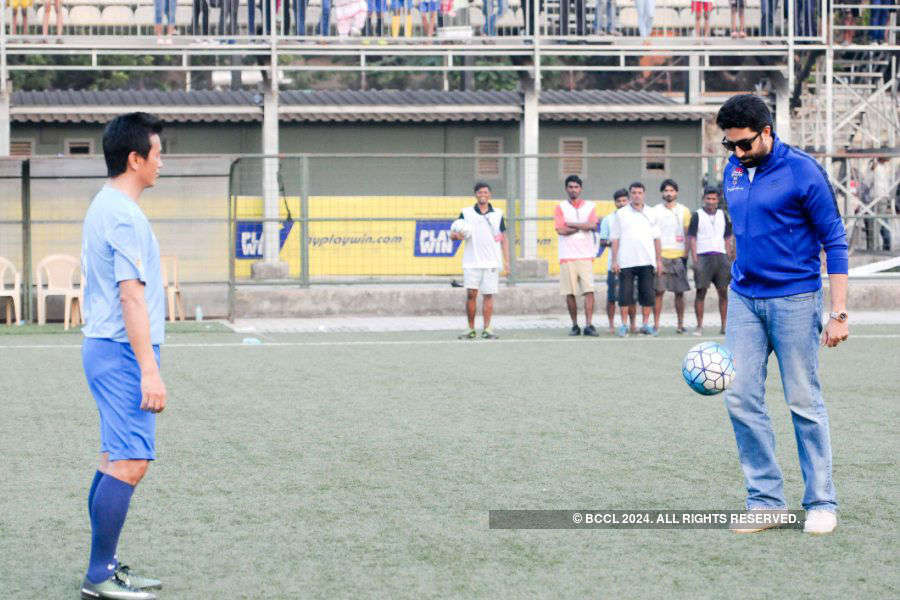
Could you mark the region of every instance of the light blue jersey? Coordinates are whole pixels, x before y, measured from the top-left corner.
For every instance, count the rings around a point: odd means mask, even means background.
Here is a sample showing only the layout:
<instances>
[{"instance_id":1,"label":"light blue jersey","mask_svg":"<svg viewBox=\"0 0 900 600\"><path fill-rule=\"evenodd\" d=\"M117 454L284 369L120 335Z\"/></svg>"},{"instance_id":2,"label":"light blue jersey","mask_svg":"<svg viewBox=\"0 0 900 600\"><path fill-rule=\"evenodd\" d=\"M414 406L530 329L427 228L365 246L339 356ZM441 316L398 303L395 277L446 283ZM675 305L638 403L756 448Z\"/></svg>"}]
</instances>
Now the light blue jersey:
<instances>
[{"instance_id":1,"label":"light blue jersey","mask_svg":"<svg viewBox=\"0 0 900 600\"><path fill-rule=\"evenodd\" d=\"M161 276L159 246L146 217L136 203L124 193L106 184L95 196L86 214L83 229L82 254L82 267L85 276L84 293L84 315L86 324L82 331L87 338L101 338L127 343L128 339L123 318L118 287L120 281L135 279L145 283L144 294L149 316L151 344L158 345L164 343L165 311L163 282Z\"/></svg>"}]
</instances>

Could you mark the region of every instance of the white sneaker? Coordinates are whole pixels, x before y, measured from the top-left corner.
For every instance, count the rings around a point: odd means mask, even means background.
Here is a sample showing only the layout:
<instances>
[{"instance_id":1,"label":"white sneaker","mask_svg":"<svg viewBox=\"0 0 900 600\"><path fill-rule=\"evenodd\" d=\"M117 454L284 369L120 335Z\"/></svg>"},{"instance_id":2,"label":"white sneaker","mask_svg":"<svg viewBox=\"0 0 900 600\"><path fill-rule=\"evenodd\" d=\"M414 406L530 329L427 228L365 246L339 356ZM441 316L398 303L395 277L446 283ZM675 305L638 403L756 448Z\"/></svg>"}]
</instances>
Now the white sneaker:
<instances>
[{"instance_id":1,"label":"white sneaker","mask_svg":"<svg viewBox=\"0 0 900 600\"><path fill-rule=\"evenodd\" d=\"M785 508L775 508L771 509L761 508L751 508L743 514L737 522L733 522L730 528L732 532L739 534L757 533L765 530L783 525L789 511Z\"/></svg>"},{"instance_id":2,"label":"white sneaker","mask_svg":"<svg viewBox=\"0 0 900 600\"><path fill-rule=\"evenodd\" d=\"M821 509L807 510L804 528L804 532L807 533L820 535L832 533L836 527L837 523L836 513L830 511Z\"/></svg>"}]
</instances>

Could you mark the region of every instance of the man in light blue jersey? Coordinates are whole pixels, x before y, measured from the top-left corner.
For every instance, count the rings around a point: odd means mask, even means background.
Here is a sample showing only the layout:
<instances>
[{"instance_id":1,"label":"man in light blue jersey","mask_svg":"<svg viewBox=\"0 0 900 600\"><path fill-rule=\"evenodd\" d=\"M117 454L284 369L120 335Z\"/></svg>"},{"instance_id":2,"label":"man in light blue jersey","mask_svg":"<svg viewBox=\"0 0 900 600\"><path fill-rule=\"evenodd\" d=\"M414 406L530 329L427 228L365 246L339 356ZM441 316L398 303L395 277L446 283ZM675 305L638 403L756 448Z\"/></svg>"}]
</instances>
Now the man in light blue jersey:
<instances>
[{"instance_id":1,"label":"man in light blue jersey","mask_svg":"<svg viewBox=\"0 0 900 600\"><path fill-rule=\"evenodd\" d=\"M164 342L164 291L161 277L159 247L149 223L136 202L143 191L156 183L162 163L160 134L163 124L155 117L145 113L131 113L117 117L107 125L102 139L109 180L94 198L86 214L83 229L82 264L85 280L84 299L85 327L82 354L85 374L100 415L101 460L87 499L92 531L90 560L81 591L82 599L154 600L157 596L146 590L161 587L159 580L138 576L116 559L116 547L134 488L142 480L150 461L155 459L155 418L166 406L167 392L159 370L159 346Z\"/></svg>"}]
</instances>

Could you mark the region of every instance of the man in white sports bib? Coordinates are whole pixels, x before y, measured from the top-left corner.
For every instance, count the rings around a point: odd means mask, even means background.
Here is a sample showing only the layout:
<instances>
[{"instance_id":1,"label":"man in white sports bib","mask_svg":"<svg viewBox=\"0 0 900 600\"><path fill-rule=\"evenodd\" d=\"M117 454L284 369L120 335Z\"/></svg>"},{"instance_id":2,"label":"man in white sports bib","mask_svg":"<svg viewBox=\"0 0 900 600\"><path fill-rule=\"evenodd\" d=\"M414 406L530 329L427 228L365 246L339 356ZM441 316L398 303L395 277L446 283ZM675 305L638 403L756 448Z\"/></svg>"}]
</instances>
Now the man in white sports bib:
<instances>
[{"instance_id":1,"label":"man in white sports bib","mask_svg":"<svg viewBox=\"0 0 900 600\"><path fill-rule=\"evenodd\" d=\"M464 286L467 291L466 309L468 322L468 331L461 335L459 339L475 339L477 335L475 328L475 321L478 291L483 294L483 316L484 326L481 337L485 339L498 339L491 327L491 321L493 309L493 295L498 291L500 274L508 274L509 256L508 240L505 234L506 226L502 212L491 205L491 188L487 183L479 182L473 187L477 202L471 207L463 208L458 218L465 220L471 234L467 239L462 233L452 232L451 237L456 240L466 240L462 261Z\"/></svg>"}]
</instances>

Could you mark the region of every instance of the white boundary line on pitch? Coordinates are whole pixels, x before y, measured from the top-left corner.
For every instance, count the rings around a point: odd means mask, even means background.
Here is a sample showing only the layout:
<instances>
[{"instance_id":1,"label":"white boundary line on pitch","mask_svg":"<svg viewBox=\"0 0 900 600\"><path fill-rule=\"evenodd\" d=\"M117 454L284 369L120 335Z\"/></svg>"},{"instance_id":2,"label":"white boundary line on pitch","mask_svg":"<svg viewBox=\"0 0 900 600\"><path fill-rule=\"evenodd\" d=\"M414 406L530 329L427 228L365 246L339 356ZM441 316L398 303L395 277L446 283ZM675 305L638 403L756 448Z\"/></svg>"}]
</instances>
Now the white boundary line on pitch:
<instances>
[{"instance_id":1,"label":"white boundary line on pitch","mask_svg":"<svg viewBox=\"0 0 900 600\"><path fill-rule=\"evenodd\" d=\"M313 342L264 342L257 344L246 344L242 342L181 343L164 344L164 348L205 348L238 347L254 348L265 347L303 347L348 346L407 345L433 345L437 344L480 345L485 346L503 344L526 343L588 343L574 337L568 338L505 339L490 341L482 341L478 344L473 344L471 340L436 339L432 340L356 340ZM600 338L593 341L615 343L644 341L649 342L683 342L694 341L693 335L686 337L676 337L654 338L650 337L610 338ZM24 345L0 345L0 350L33 349L82 348L81 344L42 344ZM900 334L862 334L850 336L850 340L861 339L900 339ZM724 336L710 336L702 338L697 338L697 342L712 340L723 340Z\"/></svg>"}]
</instances>

